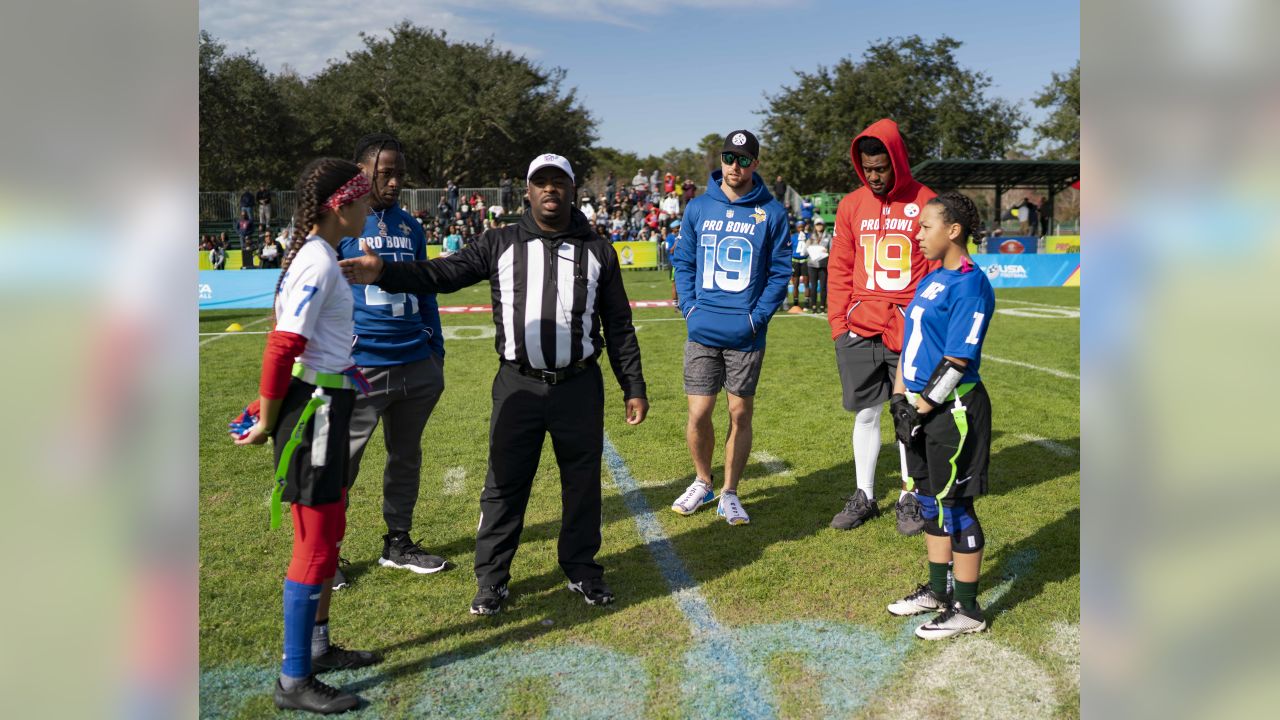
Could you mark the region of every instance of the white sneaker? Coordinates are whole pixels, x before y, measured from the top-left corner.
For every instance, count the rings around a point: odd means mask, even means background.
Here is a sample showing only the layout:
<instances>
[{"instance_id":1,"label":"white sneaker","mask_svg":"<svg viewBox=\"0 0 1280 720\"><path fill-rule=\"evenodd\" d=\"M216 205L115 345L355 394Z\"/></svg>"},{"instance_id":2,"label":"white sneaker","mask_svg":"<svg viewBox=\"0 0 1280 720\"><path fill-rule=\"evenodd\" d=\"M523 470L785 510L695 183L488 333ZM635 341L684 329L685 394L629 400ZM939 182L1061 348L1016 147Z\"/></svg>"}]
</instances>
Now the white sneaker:
<instances>
[{"instance_id":1,"label":"white sneaker","mask_svg":"<svg viewBox=\"0 0 1280 720\"><path fill-rule=\"evenodd\" d=\"M716 497L713 489L706 483L699 479L696 479L672 505L670 509L682 515L690 515L704 505L714 501Z\"/></svg>"},{"instance_id":2,"label":"white sneaker","mask_svg":"<svg viewBox=\"0 0 1280 720\"><path fill-rule=\"evenodd\" d=\"M947 608L933 620L918 627L915 632L916 637L928 640L934 640L947 638L960 634L981 632L988 626L980 606L976 604L973 610L965 610L958 601L953 601L951 606Z\"/></svg>"},{"instance_id":3,"label":"white sneaker","mask_svg":"<svg viewBox=\"0 0 1280 720\"><path fill-rule=\"evenodd\" d=\"M718 514L726 519L726 522L731 525L740 525L750 523L749 517L743 508L736 493L722 493L718 507Z\"/></svg>"}]
</instances>

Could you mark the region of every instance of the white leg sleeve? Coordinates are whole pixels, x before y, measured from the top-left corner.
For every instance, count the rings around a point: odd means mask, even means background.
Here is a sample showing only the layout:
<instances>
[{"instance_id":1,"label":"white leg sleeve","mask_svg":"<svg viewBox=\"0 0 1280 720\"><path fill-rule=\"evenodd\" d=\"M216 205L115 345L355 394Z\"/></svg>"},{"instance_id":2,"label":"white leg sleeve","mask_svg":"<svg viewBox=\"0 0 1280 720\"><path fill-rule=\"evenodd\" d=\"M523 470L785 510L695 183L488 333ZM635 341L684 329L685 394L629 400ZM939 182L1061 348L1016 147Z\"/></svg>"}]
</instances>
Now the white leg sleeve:
<instances>
[{"instance_id":1,"label":"white leg sleeve","mask_svg":"<svg viewBox=\"0 0 1280 720\"><path fill-rule=\"evenodd\" d=\"M865 408L856 413L854 427L852 433L852 443L854 455L855 474L857 487L862 490L868 499L874 500L874 473L881 445L881 405L873 408Z\"/></svg>"}]
</instances>

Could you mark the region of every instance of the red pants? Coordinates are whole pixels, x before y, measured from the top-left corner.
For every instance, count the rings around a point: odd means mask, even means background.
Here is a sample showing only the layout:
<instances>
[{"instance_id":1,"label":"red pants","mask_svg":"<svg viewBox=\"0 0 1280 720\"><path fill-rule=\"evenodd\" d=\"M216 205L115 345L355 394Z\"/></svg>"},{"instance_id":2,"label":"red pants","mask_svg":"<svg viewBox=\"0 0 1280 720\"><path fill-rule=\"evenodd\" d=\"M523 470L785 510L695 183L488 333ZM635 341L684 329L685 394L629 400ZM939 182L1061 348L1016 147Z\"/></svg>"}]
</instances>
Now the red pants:
<instances>
[{"instance_id":1,"label":"red pants","mask_svg":"<svg viewBox=\"0 0 1280 720\"><path fill-rule=\"evenodd\" d=\"M320 585L334 576L338 563L338 550L345 533L346 491L344 487L342 501L314 506L306 506L292 502L291 509L293 519L294 537L292 557L286 577L294 582L311 585Z\"/></svg>"}]
</instances>

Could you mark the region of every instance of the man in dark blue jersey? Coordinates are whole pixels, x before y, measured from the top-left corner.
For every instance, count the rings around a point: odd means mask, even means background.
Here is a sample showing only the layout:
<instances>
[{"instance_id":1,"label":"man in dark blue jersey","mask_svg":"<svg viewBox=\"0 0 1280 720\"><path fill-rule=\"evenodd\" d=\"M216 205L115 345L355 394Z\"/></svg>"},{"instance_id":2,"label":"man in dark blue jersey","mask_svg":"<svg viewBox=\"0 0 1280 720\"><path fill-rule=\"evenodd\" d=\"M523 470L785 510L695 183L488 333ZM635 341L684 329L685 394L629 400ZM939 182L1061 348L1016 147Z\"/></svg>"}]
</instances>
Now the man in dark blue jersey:
<instances>
[{"instance_id":1,"label":"man in dark blue jersey","mask_svg":"<svg viewBox=\"0 0 1280 720\"><path fill-rule=\"evenodd\" d=\"M364 450L381 419L388 460L383 473L383 513L387 528L380 565L428 575L446 568L446 560L426 552L409 535L420 486L422 458L421 439L426 424L444 389L444 346L437 301L434 294L387 293L374 285L351 285L355 301L353 358L373 388L371 392L358 398L351 422L350 478L348 488L354 484ZM426 238L421 225L397 203L405 171L405 160L400 143L392 135L372 134L359 140L354 159L371 181L370 211L361 238L344 238L339 249L340 258L363 256L362 240L388 261L426 260ZM339 573L334 587L341 587L347 580Z\"/></svg>"}]
</instances>

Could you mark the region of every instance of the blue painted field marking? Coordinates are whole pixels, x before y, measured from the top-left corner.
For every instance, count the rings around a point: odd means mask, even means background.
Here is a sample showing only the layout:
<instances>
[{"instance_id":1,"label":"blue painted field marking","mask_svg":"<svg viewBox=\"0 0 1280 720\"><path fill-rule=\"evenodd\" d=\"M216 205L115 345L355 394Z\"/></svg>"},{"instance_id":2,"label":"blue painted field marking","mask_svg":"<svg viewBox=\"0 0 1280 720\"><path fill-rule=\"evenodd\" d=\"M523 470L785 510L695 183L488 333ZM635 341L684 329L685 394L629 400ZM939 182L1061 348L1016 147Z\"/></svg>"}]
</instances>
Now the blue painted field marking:
<instances>
[{"instance_id":1,"label":"blue painted field marking","mask_svg":"<svg viewBox=\"0 0 1280 720\"><path fill-rule=\"evenodd\" d=\"M688 621L695 637L701 640L706 649L706 661L698 667L692 678L688 672L683 690L685 702L690 702L701 696L728 696L732 703L732 715L744 718L773 718L775 705L767 695L769 685L762 666L746 664L729 631L720 624L653 512L626 464L606 433L604 437L603 457L609 468L611 477L671 592L676 604Z\"/></svg>"}]
</instances>

